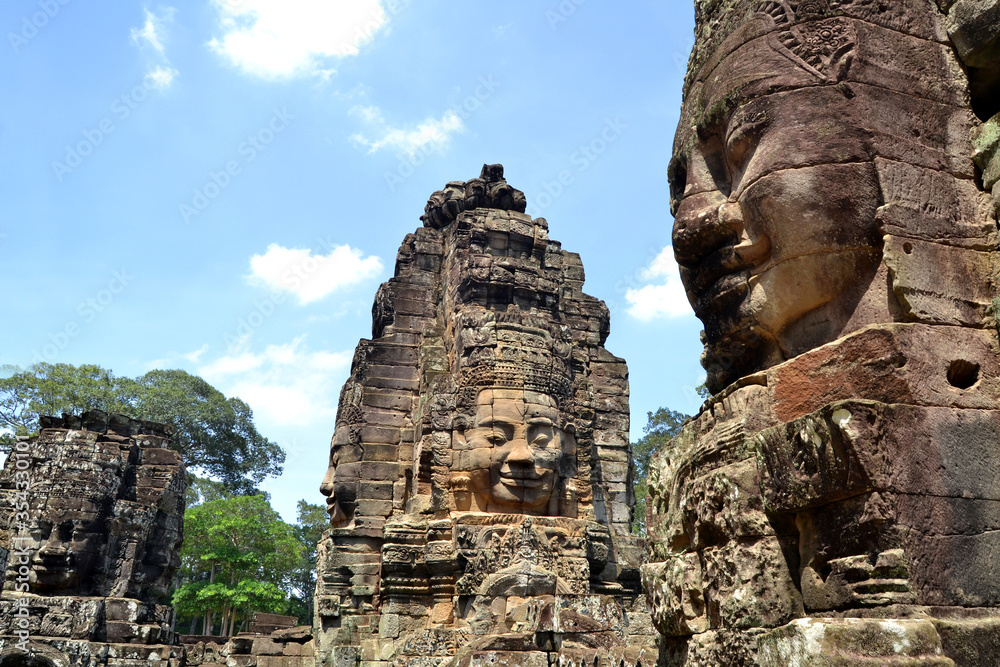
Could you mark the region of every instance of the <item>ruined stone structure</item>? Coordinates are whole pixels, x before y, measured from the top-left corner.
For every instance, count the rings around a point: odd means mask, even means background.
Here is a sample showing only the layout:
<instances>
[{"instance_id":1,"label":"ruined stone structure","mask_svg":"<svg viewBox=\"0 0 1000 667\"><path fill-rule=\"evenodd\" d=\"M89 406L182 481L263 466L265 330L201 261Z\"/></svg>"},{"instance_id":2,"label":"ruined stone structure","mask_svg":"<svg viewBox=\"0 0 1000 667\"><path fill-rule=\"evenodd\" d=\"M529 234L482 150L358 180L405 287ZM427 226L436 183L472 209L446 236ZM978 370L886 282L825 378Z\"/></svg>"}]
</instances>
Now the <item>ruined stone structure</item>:
<instances>
[{"instance_id":1,"label":"ruined stone structure","mask_svg":"<svg viewBox=\"0 0 1000 667\"><path fill-rule=\"evenodd\" d=\"M368 667L494 664L546 667L550 664L649 666L655 662L652 630L637 576L642 544L629 534L631 497L627 368L603 346L609 330L609 313L604 303L581 292L585 274L579 257L549 239L546 220L525 215L525 196L505 182L501 165L485 166L480 178L452 183L430 197L420 229L406 237L398 253L394 277L380 287L374 303L372 339L360 342L340 402L327 476L323 483L333 527L321 544L316 603L318 664Z\"/></svg>"},{"instance_id":2,"label":"ruined stone structure","mask_svg":"<svg viewBox=\"0 0 1000 667\"><path fill-rule=\"evenodd\" d=\"M186 479L180 454L168 448L170 433L166 426L93 411L78 417L42 418L38 437L17 442L0 473L0 550L5 556L5 575L0 605L0 666L61 667L133 667L137 665L181 666L182 649L174 644L168 593L179 560Z\"/></svg>"},{"instance_id":3,"label":"ruined stone structure","mask_svg":"<svg viewBox=\"0 0 1000 667\"><path fill-rule=\"evenodd\" d=\"M642 567L643 582L661 638L661 665L889 665L980 666L1000 664L1000 369L995 301L998 271L996 207L1000 97L1000 2L987 0L696 0L697 31L670 173L676 256L690 301L705 326L703 359L713 397L651 465L648 528L653 562Z\"/></svg>"},{"instance_id":4,"label":"ruined stone structure","mask_svg":"<svg viewBox=\"0 0 1000 667\"><path fill-rule=\"evenodd\" d=\"M315 643L312 637L312 630L308 625L274 630L270 632L249 632L231 637L203 637L195 643L184 642L185 662L183 667L315 667ZM184 641L190 637L181 637Z\"/></svg>"}]
</instances>

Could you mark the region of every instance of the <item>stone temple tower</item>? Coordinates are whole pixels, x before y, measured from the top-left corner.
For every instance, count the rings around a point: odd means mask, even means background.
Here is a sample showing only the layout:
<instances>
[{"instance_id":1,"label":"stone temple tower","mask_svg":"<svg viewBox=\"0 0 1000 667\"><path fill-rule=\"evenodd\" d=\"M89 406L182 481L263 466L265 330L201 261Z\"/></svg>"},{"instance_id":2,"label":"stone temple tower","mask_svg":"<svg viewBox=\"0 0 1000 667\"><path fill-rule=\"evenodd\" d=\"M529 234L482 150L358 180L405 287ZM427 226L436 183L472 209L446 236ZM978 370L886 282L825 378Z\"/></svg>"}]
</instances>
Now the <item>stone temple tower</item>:
<instances>
[{"instance_id":1,"label":"stone temple tower","mask_svg":"<svg viewBox=\"0 0 1000 667\"><path fill-rule=\"evenodd\" d=\"M546 220L525 215L525 196L505 182L501 165L489 165L474 180L450 183L428 200L421 229L403 239L393 277L379 288L374 304L372 339L360 342L341 397L323 492L327 496L332 527L321 543L316 604L318 659L328 665L451 665L492 664L546 666L558 656L567 664L654 664L653 632L638 583L642 543L630 534L632 469L628 437L628 385L626 364L603 348L610 328L606 304L582 292L584 273L580 258L549 239Z\"/></svg>"}]
</instances>

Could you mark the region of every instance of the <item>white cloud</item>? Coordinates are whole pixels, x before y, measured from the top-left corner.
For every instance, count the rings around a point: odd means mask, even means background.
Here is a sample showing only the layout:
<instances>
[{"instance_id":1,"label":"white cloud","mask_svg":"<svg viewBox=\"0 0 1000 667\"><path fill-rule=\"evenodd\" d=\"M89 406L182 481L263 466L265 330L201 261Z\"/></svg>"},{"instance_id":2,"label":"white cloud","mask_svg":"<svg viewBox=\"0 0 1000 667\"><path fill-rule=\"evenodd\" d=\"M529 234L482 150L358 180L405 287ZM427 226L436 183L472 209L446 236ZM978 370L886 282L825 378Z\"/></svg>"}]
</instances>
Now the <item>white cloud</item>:
<instances>
[{"instance_id":1,"label":"white cloud","mask_svg":"<svg viewBox=\"0 0 1000 667\"><path fill-rule=\"evenodd\" d=\"M145 10L146 21L141 28L133 28L130 34L132 42L140 47L147 45L151 47L161 56L165 55L165 50L160 36L163 30L162 24L166 21L171 20L174 12L174 8L168 8L162 17L156 15L148 10Z\"/></svg>"},{"instance_id":2,"label":"white cloud","mask_svg":"<svg viewBox=\"0 0 1000 667\"><path fill-rule=\"evenodd\" d=\"M246 402L254 411L256 418L275 424L303 426L312 423L331 423L335 416L340 386L346 378L353 355L351 351L337 352L308 350L304 335L287 344L281 345L268 345L261 353L245 352L220 357L199 367L197 373L228 396L237 396Z\"/></svg>"},{"instance_id":3,"label":"white cloud","mask_svg":"<svg viewBox=\"0 0 1000 667\"><path fill-rule=\"evenodd\" d=\"M301 304L307 304L321 299L336 291L376 277L383 270L382 260L375 256L364 257L361 250L352 248L348 245L333 245L328 255L314 255L310 249L286 248L277 244L270 244L263 255L253 255L250 260L251 273L247 278L252 282L265 285L272 289L296 294Z\"/></svg>"},{"instance_id":4,"label":"white cloud","mask_svg":"<svg viewBox=\"0 0 1000 667\"><path fill-rule=\"evenodd\" d=\"M132 28L130 35L131 41L146 55L147 63L147 71L145 76L151 86L160 91L168 89L178 74L176 69L172 68L166 55L165 42L167 38L166 24L170 23L173 19L175 8L166 7L157 14L145 9L145 21L141 28Z\"/></svg>"},{"instance_id":5,"label":"white cloud","mask_svg":"<svg viewBox=\"0 0 1000 667\"><path fill-rule=\"evenodd\" d=\"M197 363L207 350L208 350L209 346L206 342L202 347L197 350L181 355L181 357L193 363Z\"/></svg>"},{"instance_id":6,"label":"white cloud","mask_svg":"<svg viewBox=\"0 0 1000 667\"><path fill-rule=\"evenodd\" d=\"M673 256L672 246L667 246L639 275L642 280L650 281L660 279L660 283L647 285L637 288L629 288L624 296L629 304L627 312L637 319L646 322L659 318L669 318L689 316L693 314L680 278L678 268Z\"/></svg>"},{"instance_id":7,"label":"white cloud","mask_svg":"<svg viewBox=\"0 0 1000 667\"><path fill-rule=\"evenodd\" d=\"M282 78L323 73L326 59L357 55L360 48L372 40L389 20L380 0L211 0L218 11L222 35L209 41L210 48L246 73L268 79Z\"/></svg>"},{"instance_id":8,"label":"white cloud","mask_svg":"<svg viewBox=\"0 0 1000 667\"><path fill-rule=\"evenodd\" d=\"M185 353L179 353L176 351L171 351L164 357L151 360L144 364L151 369L166 369L179 368L179 360L185 360L192 363L198 363L200 359L209 348L209 344L205 343L200 349Z\"/></svg>"},{"instance_id":9,"label":"white cloud","mask_svg":"<svg viewBox=\"0 0 1000 667\"><path fill-rule=\"evenodd\" d=\"M384 118L380 109L375 106L356 106L350 112L359 116L371 129L377 137L372 139L360 132L352 135L351 139L357 146L367 148L370 155L384 148L389 147L413 155L426 150L435 151L440 150L448 144L454 134L464 132L466 128L462 118L453 110L447 111L440 119L428 118L412 128L394 127L389 125Z\"/></svg>"},{"instance_id":10,"label":"white cloud","mask_svg":"<svg viewBox=\"0 0 1000 667\"><path fill-rule=\"evenodd\" d=\"M158 90L164 90L170 87L174 79L178 74L177 70L173 68L165 66L153 66L147 72L146 77L154 88Z\"/></svg>"}]
</instances>

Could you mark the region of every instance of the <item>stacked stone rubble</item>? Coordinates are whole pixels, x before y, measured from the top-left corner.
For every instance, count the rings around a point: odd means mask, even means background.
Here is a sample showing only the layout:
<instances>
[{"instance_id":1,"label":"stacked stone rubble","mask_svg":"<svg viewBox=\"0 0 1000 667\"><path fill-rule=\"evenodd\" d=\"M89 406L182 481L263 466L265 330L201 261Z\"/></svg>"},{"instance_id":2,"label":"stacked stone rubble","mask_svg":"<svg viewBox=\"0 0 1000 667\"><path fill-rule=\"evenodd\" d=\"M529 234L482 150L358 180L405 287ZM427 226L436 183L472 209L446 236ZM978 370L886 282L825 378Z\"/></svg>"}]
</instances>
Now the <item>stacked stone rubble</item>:
<instances>
[{"instance_id":1,"label":"stacked stone rubble","mask_svg":"<svg viewBox=\"0 0 1000 667\"><path fill-rule=\"evenodd\" d=\"M316 666L315 655L315 643L312 638L312 630L308 625L291 628L282 629L267 633L247 634L228 638L204 638L194 643L188 643L185 637L185 667L312 667Z\"/></svg>"},{"instance_id":2,"label":"stacked stone rubble","mask_svg":"<svg viewBox=\"0 0 1000 667\"><path fill-rule=\"evenodd\" d=\"M690 300L705 325L705 363L713 396L651 465L648 528L653 562L642 567L643 582L661 638L661 665L994 665L1000 661L1000 368L995 311L998 269L996 213L989 192L995 183L996 118L1000 88L988 84L994 64L974 57L996 46L997 26L972 25L968 16L996 16L996 2L824 0L696 0L698 28L671 173L675 217L674 248Z\"/></svg>"},{"instance_id":3,"label":"stacked stone rubble","mask_svg":"<svg viewBox=\"0 0 1000 667\"><path fill-rule=\"evenodd\" d=\"M652 630L638 584L640 543L629 535L631 491L626 365L603 347L610 321L606 305L582 292L584 273L579 257L549 239L547 221L526 216L524 195L505 182L501 165L485 167L480 178L449 184L429 200L421 228L406 237L397 257L394 277L380 287L373 307L373 339L360 342L341 398L331 450L331 467L323 486L334 526L320 546L316 604L318 659L326 665L459 665L474 664L549 665L551 660L587 660L587 664L651 664Z\"/></svg>"},{"instance_id":4,"label":"stacked stone rubble","mask_svg":"<svg viewBox=\"0 0 1000 667\"><path fill-rule=\"evenodd\" d=\"M0 598L0 663L80 667L184 664L182 649L174 645L173 614L167 597L179 559L186 478L180 454L168 448L170 436L167 426L94 411L79 416L42 417L38 437L18 440L0 473L0 545L7 554L3 592Z\"/></svg>"}]
</instances>

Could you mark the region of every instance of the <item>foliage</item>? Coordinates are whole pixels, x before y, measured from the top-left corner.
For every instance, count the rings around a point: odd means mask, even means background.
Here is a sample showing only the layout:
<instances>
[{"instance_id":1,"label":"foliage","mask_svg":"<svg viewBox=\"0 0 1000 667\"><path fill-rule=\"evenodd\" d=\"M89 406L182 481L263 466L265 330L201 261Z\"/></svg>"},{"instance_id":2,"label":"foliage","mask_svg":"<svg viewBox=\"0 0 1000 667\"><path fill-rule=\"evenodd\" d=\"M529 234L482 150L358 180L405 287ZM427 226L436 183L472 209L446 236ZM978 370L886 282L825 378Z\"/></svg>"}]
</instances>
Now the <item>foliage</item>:
<instances>
[{"instance_id":1,"label":"foliage","mask_svg":"<svg viewBox=\"0 0 1000 667\"><path fill-rule=\"evenodd\" d=\"M660 408L655 412L647 412L648 421L643 430L645 435L636 442L632 443L632 451L635 468L633 486L635 497L633 520L633 532L645 536L646 497L648 488L647 481L650 460L653 454L672 440L679 432L683 424L689 418L685 414L665 408Z\"/></svg>"},{"instance_id":2,"label":"foliage","mask_svg":"<svg viewBox=\"0 0 1000 667\"><path fill-rule=\"evenodd\" d=\"M174 593L173 602L179 618L202 619L202 634L209 634L215 626L223 636L238 631L237 622L245 623L253 611L280 613L287 611L288 592L292 587L292 574L303 560L305 549L296 537L293 527L284 522L264 497L258 495L227 498L209 501L188 509L185 514L185 539L181 554L183 583Z\"/></svg>"},{"instance_id":3,"label":"foliage","mask_svg":"<svg viewBox=\"0 0 1000 667\"><path fill-rule=\"evenodd\" d=\"M223 483L211 479L198 477L188 472L187 479L186 498L185 507L190 508L203 503L221 499L230 498L237 494L232 493Z\"/></svg>"},{"instance_id":4,"label":"foliage","mask_svg":"<svg viewBox=\"0 0 1000 667\"><path fill-rule=\"evenodd\" d=\"M221 482L228 493L251 494L266 477L281 475L284 453L280 446L261 435L254 426L252 409L238 397L228 398L201 378L180 370L155 370L137 378L117 377L111 371L98 366L38 363L25 370L8 366L3 368L8 377L0 378L0 428L6 427L18 435L29 435L38 430L38 415L54 415L97 409L168 424L174 427L173 447L181 453L187 466Z\"/></svg>"},{"instance_id":5,"label":"foliage","mask_svg":"<svg viewBox=\"0 0 1000 667\"><path fill-rule=\"evenodd\" d=\"M313 615L313 598L316 584L317 550L318 544L325 530L329 528L330 522L325 506L309 503L301 499L297 505L297 523L293 528L293 533L303 546L303 557L293 574L291 597L288 613L299 617L300 623L311 624Z\"/></svg>"}]
</instances>

